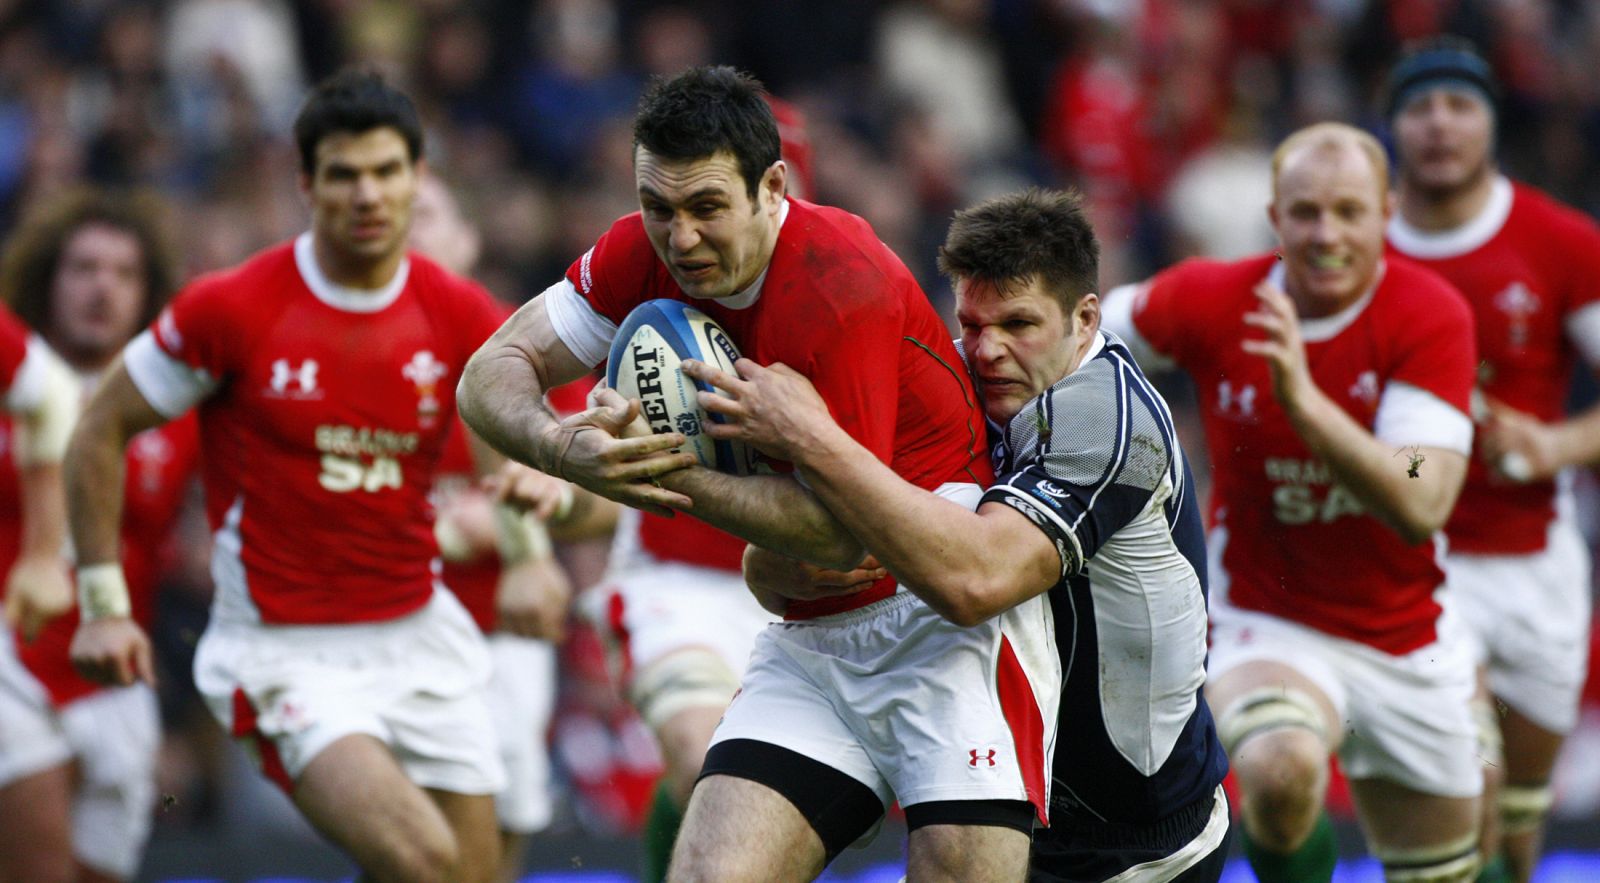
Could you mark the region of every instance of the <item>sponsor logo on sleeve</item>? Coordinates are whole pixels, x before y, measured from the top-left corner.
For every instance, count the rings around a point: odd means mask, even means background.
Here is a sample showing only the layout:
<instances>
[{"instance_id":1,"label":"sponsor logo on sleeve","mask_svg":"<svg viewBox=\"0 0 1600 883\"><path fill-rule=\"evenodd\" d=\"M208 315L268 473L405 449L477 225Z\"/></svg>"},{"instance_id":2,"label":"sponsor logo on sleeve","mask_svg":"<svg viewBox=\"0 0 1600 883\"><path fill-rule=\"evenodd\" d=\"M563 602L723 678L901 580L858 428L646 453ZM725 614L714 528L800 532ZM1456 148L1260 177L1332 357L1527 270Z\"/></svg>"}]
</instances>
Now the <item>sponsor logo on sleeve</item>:
<instances>
[{"instance_id":1,"label":"sponsor logo on sleeve","mask_svg":"<svg viewBox=\"0 0 1600 883\"><path fill-rule=\"evenodd\" d=\"M591 266L595 247L591 247L581 258L580 263L579 281L582 294L588 296L593 290L593 280Z\"/></svg>"},{"instance_id":2,"label":"sponsor logo on sleeve","mask_svg":"<svg viewBox=\"0 0 1600 883\"><path fill-rule=\"evenodd\" d=\"M1040 479L1034 486L1037 493L1043 500L1054 508L1060 509L1062 503L1069 496L1066 490L1048 479Z\"/></svg>"}]
</instances>

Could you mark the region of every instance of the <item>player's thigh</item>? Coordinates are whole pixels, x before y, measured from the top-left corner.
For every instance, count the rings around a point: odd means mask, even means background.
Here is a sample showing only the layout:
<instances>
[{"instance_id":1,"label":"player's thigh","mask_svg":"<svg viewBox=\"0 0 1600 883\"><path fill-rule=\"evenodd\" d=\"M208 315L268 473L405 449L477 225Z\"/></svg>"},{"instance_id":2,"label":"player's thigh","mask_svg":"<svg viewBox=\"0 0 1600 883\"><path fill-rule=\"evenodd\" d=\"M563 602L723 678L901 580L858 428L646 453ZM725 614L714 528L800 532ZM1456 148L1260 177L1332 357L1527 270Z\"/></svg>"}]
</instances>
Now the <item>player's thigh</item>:
<instances>
[{"instance_id":1,"label":"player's thigh","mask_svg":"<svg viewBox=\"0 0 1600 883\"><path fill-rule=\"evenodd\" d=\"M292 797L298 808L319 831L350 853L363 868L376 873L434 869L449 868L456 862L456 844L448 819L423 790L410 781L387 747L373 737L358 734L340 738L322 750L308 763L295 782Z\"/></svg>"},{"instance_id":2,"label":"player's thigh","mask_svg":"<svg viewBox=\"0 0 1600 883\"><path fill-rule=\"evenodd\" d=\"M770 786L749 779L726 775L709 775L698 784L690 799L673 854L667 880L677 883L739 883L744 880L753 883L811 880L821 873L828 856L819 833L790 799Z\"/></svg>"},{"instance_id":3,"label":"player's thigh","mask_svg":"<svg viewBox=\"0 0 1600 883\"><path fill-rule=\"evenodd\" d=\"M1254 736L1293 728L1312 734L1323 743L1325 751L1337 750L1343 738L1342 722L1348 697L1342 674L1328 656L1336 642L1312 629L1276 617L1221 605L1214 610L1205 697L1217 721L1218 732L1232 759L1241 744Z\"/></svg>"},{"instance_id":4,"label":"player's thigh","mask_svg":"<svg viewBox=\"0 0 1600 883\"><path fill-rule=\"evenodd\" d=\"M1030 839L1028 834L1012 828L996 826L939 824L922 827L910 832L906 883L1017 883L1027 876Z\"/></svg>"},{"instance_id":5,"label":"player's thigh","mask_svg":"<svg viewBox=\"0 0 1600 883\"><path fill-rule=\"evenodd\" d=\"M1386 779L1361 778L1349 780L1350 793L1363 829L1374 852L1381 858L1386 850L1406 852L1448 844L1474 841L1478 823L1478 799L1474 797L1452 797L1426 793Z\"/></svg>"},{"instance_id":6,"label":"player's thigh","mask_svg":"<svg viewBox=\"0 0 1600 883\"><path fill-rule=\"evenodd\" d=\"M1500 717L1500 727L1504 748L1504 780L1510 785L1541 785L1549 781L1565 738L1565 734L1544 728L1516 709L1507 707Z\"/></svg>"},{"instance_id":7,"label":"player's thigh","mask_svg":"<svg viewBox=\"0 0 1600 883\"><path fill-rule=\"evenodd\" d=\"M465 883L488 883L496 878L499 868L503 842L498 825L494 797L487 795L465 794L429 789L425 792L444 816L455 838L457 850L457 862L453 879Z\"/></svg>"},{"instance_id":8,"label":"player's thigh","mask_svg":"<svg viewBox=\"0 0 1600 883\"><path fill-rule=\"evenodd\" d=\"M73 872L70 814L72 793L72 771L69 763L62 763L13 779L0 788L0 859L0 883L51 883L71 881Z\"/></svg>"}]
</instances>

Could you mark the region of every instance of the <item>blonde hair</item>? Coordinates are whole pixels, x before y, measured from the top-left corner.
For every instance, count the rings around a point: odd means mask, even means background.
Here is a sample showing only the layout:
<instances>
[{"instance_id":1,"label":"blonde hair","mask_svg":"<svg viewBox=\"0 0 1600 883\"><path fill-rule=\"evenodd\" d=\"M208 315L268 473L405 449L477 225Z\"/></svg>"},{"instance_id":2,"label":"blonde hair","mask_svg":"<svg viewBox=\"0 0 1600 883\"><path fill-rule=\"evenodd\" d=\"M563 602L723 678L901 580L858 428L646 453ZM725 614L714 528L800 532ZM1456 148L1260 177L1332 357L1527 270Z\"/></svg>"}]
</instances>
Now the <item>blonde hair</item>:
<instances>
[{"instance_id":1,"label":"blonde hair","mask_svg":"<svg viewBox=\"0 0 1600 883\"><path fill-rule=\"evenodd\" d=\"M1291 156L1305 150L1334 150L1353 147L1365 155L1374 172L1381 201L1389 187L1389 164L1385 150L1376 138L1362 129L1341 122L1320 122L1297 130L1281 142L1274 151L1271 161L1273 199L1277 199L1279 179L1283 168Z\"/></svg>"}]
</instances>

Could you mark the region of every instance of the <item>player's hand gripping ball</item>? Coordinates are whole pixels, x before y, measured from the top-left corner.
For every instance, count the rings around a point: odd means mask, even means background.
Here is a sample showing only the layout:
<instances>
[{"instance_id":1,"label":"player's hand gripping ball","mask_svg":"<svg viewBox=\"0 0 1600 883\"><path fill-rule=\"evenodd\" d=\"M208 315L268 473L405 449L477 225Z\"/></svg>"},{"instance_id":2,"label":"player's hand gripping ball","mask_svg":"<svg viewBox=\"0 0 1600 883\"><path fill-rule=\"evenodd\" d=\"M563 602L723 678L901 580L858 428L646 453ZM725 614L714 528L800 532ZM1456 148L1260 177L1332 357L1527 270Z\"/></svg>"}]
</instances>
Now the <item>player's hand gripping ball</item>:
<instances>
[{"instance_id":1,"label":"player's hand gripping ball","mask_svg":"<svg viewBox=\"0 0 1600 883\"><path fill-rule=\"evenodd\" d=\"M712 390L711 385L693 380L681 371L681 361L694 358L732 374L740 354L729 336L714 320L687 304L666 298L643 302L628 315L614 337L607 361L607 385L625 398L639 398L643 415L654 433L679 432L688 438L687 448L707 467L733 475L748 475L756 471L756 453L744 443L712 440L704 431L705 422L722 419L703 410L696 399L697 390Z\"/></svg>"}]
</instances>

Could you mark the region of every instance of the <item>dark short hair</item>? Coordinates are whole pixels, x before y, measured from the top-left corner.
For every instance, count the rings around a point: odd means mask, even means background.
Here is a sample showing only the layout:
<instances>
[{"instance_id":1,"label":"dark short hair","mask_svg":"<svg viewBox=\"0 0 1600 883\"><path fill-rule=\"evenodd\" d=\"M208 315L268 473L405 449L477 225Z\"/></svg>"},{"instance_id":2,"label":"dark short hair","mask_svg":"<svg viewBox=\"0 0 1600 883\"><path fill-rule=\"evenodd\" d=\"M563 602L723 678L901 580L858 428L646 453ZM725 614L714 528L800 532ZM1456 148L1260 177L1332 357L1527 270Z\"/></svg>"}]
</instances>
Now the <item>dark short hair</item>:
<instances>
[{"instance_id":1,"label":"dark short hair","mask_svg":"<svg viewBox=\"0 0 1600 883\"><path fill-rule=\"evenodd\" d=\"M140 315L140 328L151 323L173 294L179 277L166 229L167 219L163 202L152 191L117 192L86 188L68 192L36 207L25 216L8 242L0 266L0 296L28 326L48 336L53 285L62 254L72 236L88 225L103 225L126 233L137 239L141 255L145 296Z\"/></svg>"},{"instance_id":2,"label":"dark short hair","mask_svg":"<svg viewBox=\"0 0 1600 883\"><path fill-rule=\"evenodd\" d=\"M750 196L754 199L765 171L780 159L781 145L776 119L765 99L765 88L753 77L730 66L701 66L688 69L673 76L653 78L641 99L634 124L634 145L663 158L675 160L696 160L727 150L736 160Z\"/></svg>"},{"instance_id":3,"label":"dark short hair","mask_svg":"<svg viewBox=\"0 0 1600 883\"><path fill-rule=\"evenodd\" d=\"M1389 74L1384 91L1386 117L1391 120L1412 97L1425 90L1445 85L1467 89L1480 95L1491 111L1497 111L1500 89L1492 68L1468 39L1452 35L1440 35L1408 44Z\"/></svg>"},{"instance_id":4,"label":"dark short hair","mask_svg":"<svg viewBox=\"0 0 1600 883\"><path fill-rule=\"evenodd\" d=\"M939 269L954 282L961 279L992 283L1003 292L1036 277L1055 296L1065 312L1070 312L1085 294L1097 291L1099 247L1077 192L1032 188L997 197L956 213L938 256Z\"/></svg>"},{"instance_id":5,"label":"dark short hair","mask_svg":"<svg viewBox=\"0 0 1600 883\"><path fill-rule=\"evenodd\" d=\"M422 128L415 105L405 93L389 85L377 71L354 67L341 70L316 86L303 104L294 124L294 134L300 154L303 173L315 173L317 147L326 136L340 132L358 134L385 127L392 128L404 139L410 160L414 163L422 157L423 141Z\"/></svg>"}]
</instances>

